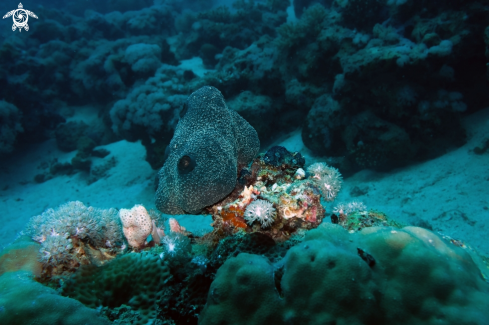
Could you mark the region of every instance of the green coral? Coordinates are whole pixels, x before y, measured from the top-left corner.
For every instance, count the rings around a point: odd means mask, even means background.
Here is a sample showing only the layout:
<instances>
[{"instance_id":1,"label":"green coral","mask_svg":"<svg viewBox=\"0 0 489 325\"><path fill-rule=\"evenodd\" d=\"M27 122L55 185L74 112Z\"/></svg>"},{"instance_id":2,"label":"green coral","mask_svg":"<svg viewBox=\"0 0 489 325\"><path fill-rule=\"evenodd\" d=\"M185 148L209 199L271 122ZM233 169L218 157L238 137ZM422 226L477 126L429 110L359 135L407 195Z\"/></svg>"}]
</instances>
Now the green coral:
<instances>
[{"instance_id":1,"label":"green coral","mask_svg":"<svg viewBox=\"0 0 489 325\"><path fill-rule=\"evenodd\" d=\"M158 303L172 277L168 263L165 259L161 259L159 255L147 253L140 254L127 254L101 267L89 266L80 268L78 272L66 282L62 289L63 295L76 299L89 307L107 306L112 308L119 307L124 304L129 306L140 314L137 324L146 324L157 317Z\"/></svg>"},{"instance_id":2,"label":"green coral","mask_svg":"<svg viewBox=\"0 0 489 325\"><path fill-rule=\"evenodd\" d=\"M34 281L31 272L20 271L16 272L8 272L0 276L0 324L23 325L46 325L59 324L82 325L88 324L93 325L110 325L109 321L99 316L97 311L86 307L78 301L61 296L54 290Z\"/></svg>"},{"instance_id":3,"label":"green coral","mask_svg":"<svg viewBox=\"0 0 489 325\"><path fill-rule=\"evenodd\" d=\"M211 10L199 13L198 16L199 19L205 19L218 23L223 23L227 24L231 23L231 20L232 16L228 6L223 5Z\"/></svg>"},{"instance_id":4,"label":"green coral","mask_svg":"<svg viewBox=\"0 0 489 325\"><path fill-rule=\"evenodd\" d=\"M218 271L209 291L208 300L199 320L200 325L231 323L236 324L356 324L420 324L485 324L489 318L489 284L484 281L480 271L468 253L460 247L423 228L407 227L401 229L389 227L371 227L351 234L339 226L332 224L323 224L317 228L308 232L303 242L291 248L283 260L273 264L265 257L252 254L243 253L234 258L229 258Z\"/></svg>"},{"instance_id":5,"label":"green coral","mask_svg":"<svg viewBox=\"0 0 489 325\"><path fill-rule=\"evenodd\" d=\"M117 209L101 209L85 206L81 201L71 201L55 209L48 209L40 215L32 217L27 227L26 232L33 240L41 244L39 252L39 258L46 270L55 274L60 274L64 271L74 271L82 264L88 264L97 263L121 252L121 247L124 243L124 239Z\"/></svg>"},{"instance_id":6,"label":"green coral","mask_svg":"<svg viewBox=\"0 0 489 325\"><path fill-rule=\"evenodd\" d=\"M277 40L277 45L284 50L294 46L298 46L303 42L308 42L308 39L314 40L320 33L327 15L326 9L321 4L315 4L305 10L301 18L298 23L291 22L281 25L277 30L280 37Z\"/></svg>"},{"instance_id":7,"label":"green coral","mask_svg":"<svg viewBox=\"0 0 489 325\"><path fill-rule=\"evenodd\" d=\"M266 257L270 262L276 262L284 257L288 249L294 245L295 241L290 240L280 244L276 244L273 239L268 236L258 232L248 234L243 232L239 232L222 240L221 240L211 256L210 265L217 270L225 261L242 253L251 253Z\"/></svg>"},{"instance_id":8,"label":"green coral","mask_svg":"<svg viewBox=\"0 0 489 325\"><path fill-rule=\"evenodd\" d=\"M290 1L288 0L267 0L266 3L266 4L273 12L281 10L284 11L290 6Z\"/></svg>"}]
</instances>

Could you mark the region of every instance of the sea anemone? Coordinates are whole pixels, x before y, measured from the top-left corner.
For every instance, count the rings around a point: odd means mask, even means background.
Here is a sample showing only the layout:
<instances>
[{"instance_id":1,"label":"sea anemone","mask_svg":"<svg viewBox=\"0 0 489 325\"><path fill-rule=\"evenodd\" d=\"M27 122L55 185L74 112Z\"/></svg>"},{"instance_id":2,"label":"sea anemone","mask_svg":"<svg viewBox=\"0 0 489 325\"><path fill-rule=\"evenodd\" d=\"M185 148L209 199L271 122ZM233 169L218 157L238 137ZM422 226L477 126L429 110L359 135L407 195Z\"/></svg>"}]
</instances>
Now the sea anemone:
<instances>
[{"instance_id":1,"label":"sea anemone","mask_svg":"<svg viewBox=\"0 0 489 325\"><path fill-rule=\"evenodd\" d=\"M333 201L337 195L341 188L342 180L342 176L336 168L328 166L324 163L315 163L308 167L307 172L313 175L312 177L316 182L318 184L323 197L326 201Z\"/></svg>"},{"instance_id":2,"label":"sea anemone","mask_svg":"<svg viewBox=\"0 0 489 325\"><path fill-rule=\"evenodd\" d=\"M182 257L187 255L191 251L190 239L184 235L180 233L171 232L162 238L161 243L164 248L164 255L168 255L170 257Z\"/></svg>"},{"instance_id":3,"label":"sea anemone","mask_svg":"<svg viewBox=\"0 0 489 325\"><path fill-rule=\"evenodd\" d=\"M262 227L267 227L272 224L276 217L276 211L272 204L266 200L262 200L258 199L249 204L245 210L244 217L248 224L251 225L255 221L259 221Z\"/></svg>"},{"instance_id":4,"label":"sea anemone","mask_svg":"<svg viewBox=\"0 0 489 325\"><path fill-rule=\"evenodd\" d=\"M358 213L363 214L367 213L367 208L363 202L355 201L353 201L347 204L345 203L340 203L335 206L333 210L333 213L348 215L352 214L353 213Z\"/></svg>"}]
</instances>

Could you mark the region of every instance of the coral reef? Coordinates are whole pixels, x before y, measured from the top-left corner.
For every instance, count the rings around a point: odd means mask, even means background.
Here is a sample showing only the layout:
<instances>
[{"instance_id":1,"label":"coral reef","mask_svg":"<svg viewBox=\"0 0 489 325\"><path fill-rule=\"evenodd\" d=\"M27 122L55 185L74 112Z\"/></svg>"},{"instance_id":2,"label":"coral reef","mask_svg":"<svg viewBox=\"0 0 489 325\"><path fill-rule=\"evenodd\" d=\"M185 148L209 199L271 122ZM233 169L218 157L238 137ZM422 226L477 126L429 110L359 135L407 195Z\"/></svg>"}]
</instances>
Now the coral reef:
<instances>
[{"instance_id":1,"label":"coral reef","mask_svg":"<svg viewBox=\"0 0 489 325\"><path fill-rule=\"evenodd\" d=\"M1 128L0 135L0 155L4 155L13 151L17 135L23 131L21 124L21 120L22 114L15 105L9 103L4 100L0 100L0 124Z\"/></svg>"},{"instance_id":2,"label":"coral reef","mask_svg":"<svg viewBox=\"0 0 489 325\"><path fill-rule=\"evenodd\" d=\"M140 254L127 254L101 267L87 266L80 268L78 272L65 283L62 290L62 294L75 299L92 308L103 306L114 308L126 304L132 309L138 312L139 318L137 324L146 324L157 317L157 304L158 300L166 289L166 283L170 281L172 276L167 262L156 254L142 253Z\"/></svg>"},{"instance_id":3,"label":"coral reef","mask_svg":"<svg viewBox=\"0 0 489 325\"><path fill-rule=\"evenodd\" d=\"M125 246L117 209L100 209L85 206L82 202L74 201L65 204L56 209L49 209L40 215L32 217L27 227L26 233L35 241L40 243L39 258L43 266L43 277L49 278L56 275L61 275L65 272L73 272L81 265L93 264L100 265L111 259L124 250Z\"/></svg>"},{"instance_id":4,"label":"coral reef","mask_svg":"<svg viewBox=\"0 0 489 325\"><path fill-rule=\"evenodd\" d=\"M171 92L173 84L170 82L164 83L169 79L176 77L176 72L174 68L167 66L163 66L157 71L153 77L148 79L144 84L134 88L125 98L116 102L111 109L110 114L113 131L131 140L140 138L145 139L144 136L150 135L154 137L162 136L167 137L166 133L173 128L175 110L179 109L183 106L186 96L180 95L173 95Z\"/></svg>"},{"instance_id":5,"label":"coral reef","mask_svg":"<svg viewBox=\"0 0 489 325\"><path fill-rule=\"evenodd\" d=\"M436 318L444 323L483 324L488 316L487 312L489 285L481 276L480 271L465 250L427 230L415 227L408 227L401 229L386 227L373 227L351 234L339 226L325 223L319 227L307 233L303 242L289 249L286 256L278 262L272 264L266 257L253 254L243 253L226 261L218 271L209 291L207 302L199 320L199 324L218 324L224 321L236 324L261 324L299 322L303 324L326 323L333 321L339 324L429 324Z\"/></svg>"},{"instance_id":6,"label":"coral reef","mask_svg":"<svg viewBox=\"0 0 489 325\"><path fill-rule=\"evenodd\" d=\"M259 39L262 34L276 35L275 28L286 20L286 16L285 12L281 10L277 10L280 6L272 6L261 2L249 1L235 1L232 6L236 9L232 11L226 6L221 6L194 14L183 12L177 17L175 25L177 29L181 33L175 36L176 48L175 50L177 59L186 59L191 57L200 51L201 52L203 46L213 45L220 53L224 48L229 47L237 48L241 49L246 48ZM207 64L214 64L214 59Z\"/></svg>"},{"instance_id":7,"label":"coral reef","mask_svg":"<svg viewBox=\"0 0 489 325\"><path fill-rule=\"evenodd\" d=\"M27 236L0 254L0 273L27 270L41 283L54 287L60 287L63 295L75 299L92 308L98 308L101 313L111 320L121 321L130 319L132 324L147 324L158 319L166 319L171 323L172 319L196 322L199 311L203 308L212 273L206 268L209 263L208 253L202 254L202 250L193 250L191 238L195 237L174 219L169 219L170 231L166 234L156 225L162 222L161 215L153 210L148 211L141 205L118 211L114 209L104 210L85 206L80 202L70 202L54 210L49 209L41 215L32 218L26 231L37 243L33 242ZM135 251L126 249L125 239Z\"/></svg>"},{"instance_id":8,"label":"coral reef","mask_svg":"<svg viewBox=\"0 0 489 325\"><path fill-rule=\"evenodd\" d=\"M155 198L157 208L167 214L192 213L198 213L204 208L217 202L233 191L236 184L236 176L239 170L256 156L259 148L259 140L256 132L246 121L233 111L229 110L224 101L222 94L215 87L205 86L191 94L180 112L180 118L173 138L168 147L168 157L163 167L158 174L158 187Z\"/></svg>"},{"instance_id":9,"label":"coral reef","mask_svg":"<svg viewBox=\"0 0 489 325\"><path fill-rule=\"evenodd\" d=\"M229 108L235 111L247 121L257 132L260 139L268 139L272 134L274 129L270 126L270 122L278 112L274 105L273 101L270 97L262 95L256 95L250 91L243 91L236 97L231 100L229 100L227 104Z\"/></svg>"},{"instance_id":10,"label":"coral reef","mask_svg":"<svg viewBox=\"0 0 489 325\"><path fill-rule=\"evenodd\" d=\"M1 310L0 319L3 324L19 324L32 325L65 324L82 325L86 324L101 325L107 325L112 324L105 318L100 316L98 311L94 309L85 307L82 303L73 299L67 298L60 295L55 290L34 281L31 273L26 271L20 271L16 272L8 272L0 276L0 302Z\"/></svg>"},{"instance_id":11,"label":"coral reef","mask_svg":"<svg viewBox=\"0 0 489 325\"><path fill-rule=\"evenodd\" d=\"M150 44L140 43L138 44L134 44L128 47L125 52L124 57L127 62L131 65L131 69L136 73L150 75L155 72L157 68L162 64L160 60L162 52L160 47L155 44Z\"/></svg>"},{"instance_id":12,"label":"coral reef","mask_svg":"<svg viewBox=\"0 0 489 325\"><path fill-rule=\"evenodd\" d=\"M184 97L204 85L217 86L237 111L249 108L243 115L256 129L263 141L274 135L271 130L292 130L304 124L303 137L305 144L316 153L345 158L341 164L343 173L347 174L363 168L388 169L439 155L451 146L465 143L465 132L460 122L461 116L487 106L485 62L485 20L487 13L483 4L456 1L436 5L428 3L422 5L411 1L337 1L333 2L301 0L288 8L288 1L235 1L233 11L226 7L211 8L201 3L187 6L199 11L187 11L176 1L160 1L144 9L140 4L97 6L103 13L87 10L84 18L47 7L38 10L46 20L37 22L42 33L34 30L23 40L5 39L0 49L2 77L0 97L17 107L24 117L20 124L25 132L16 134L17 143L31 142L36 139L49 137L58 123L63 122L62 109L66 104L96 103L112 106L110 119L106 119L106 107L99 107L105 126L105 135L122 137L132 141L141 139L148 152L147 159L155 169L162 167L165 147L170 141ZM204 70L181 62L197 56L209 70ZM274 117L267 128L262 125L271 113ZM329 97L329 103L315 103L320 97ZM336 106L334 122L326 119ZM107 12L108 8L124 8L124 12Z\"/></svg>"},{"instance_id":13,"label":"coral reef","mask_svg":"<svg viewBox=\"0 0 489 325\"><path fill-rule=\"evenodd\" d=\"M318 185L320 189L321 193L323 197L326 201L333 201L341 189L342 177L338 170L336 168L328 166L326 163L316 163L311 165L307 168L307 172L311 174L313 178Z\"/></svg>"},{"instance_id":14,"label":"coral reef","mask_svg":"<svg viewBox=\"0 0 489 325\"><path fill-rule=\"evenodd\" d=\"M348 216L354 213L366 214L367 212L367 207L361 202L356 201L352 201L347 204L343 203L339 203L334 207L333 212L338 214Z\"/></svg>"},{"instance_id":15,"label":"coral reef","mask_svg":"<svg viewBox=\"0 0 489 325\"><path fill-rule=\"evenodd\" d=\"M436 235L425 229L401 225L391 220L383 213L366 209L362 202L338 203L333 211L330 223L325 220L318 180L338 171L322 163L311 165L304 177L294 177L305 162L301 155L276 147L255 159L230 197L208 209L214 211L214 231L200 236L190 233L172 217L168 234L156 227L160 215L139 205L130 210L102 210L84 206L79 202L72 202L33 218L27 232L41 244L41 264L36 260L39 244L22 239L0 256L0 270L9 271L4 274L16 274L14 284L24 281L17 270L27 270L30 285L34 283L31 277L60 289L63 295L78 300L115 323L148 324L168 323L213 324L225 319L238 324L253 318L257 323L294 321L298 319L309 325L315 318L323 321L334 319L344 322L375 322L379 324L404 324L393 318L402 313L406 323L422 323L443 312L448 323L460 319L459 313L462 309L466 319L475 324L481 324L489 291L489 262L459 240ZM118 220L120 215L126 229L129 221L136 221L131 233L124 232L129 243L135 242L133 253L115 246L112 250L96 246L111 232L96 225ZM222 218L233 206L234 218L224 222ZM266 210L275 217L258 221ZM320 212L313 221L310 206ZM407 302L409 309L397 303L398 298ZM75 304L74 300L60 300L60 304ZM16 264L11 261L13 254L18 257ZM246 220L246 210L254 213ZM38 311L20 306L30 313ZM411 290L416 285L424 287L419 290ZM69 235L74 225L77 233ZM123 237L119 224L118 236ZM39 221L45 217L46 226ZM291 202L300 210L295 211ZM464 292L463 300L458 292Z\"/></svg>"},{"instance_id":16,"label":"coral reef","mask_svg":"<svg viewBox=\"0 0 489 325\"><path fill-rule=\"evenodd\" d=\"M248 169L243 169L237 185L233 192L223 200L207 209L213 216L213 227L227 234L232 234L239 230L250 232L260 232L266 234L279 242L289 239L291 235L300 230L315 228L321 223L325 215L325 210L321 204L321 196L324 200L333 201L340 189L341 176L337 170L322 163L312 165L308 170L308 178L302 168L306 161L299 152L290 153L283 147L276 146L271 148L264 154L260 154Z\"/></svg>"},{"instance_id":17,"label":"coral reef","mask_svg":"<svg viewBox=\"0 0 489 325\"><path fill-rule=\"evenodd\" d=\"M55 176L84 171L90 184L105 176L116 163L115 158L96 159L109 154L94 148L98 145L122 139L141 142L147 150L146 158L157 173L156 208L169 214L212 213L214 231L206 234L192 234L172 218L165 234L162 215L138 205L131 209L98 209L73 201L32 218L25 233L35 242L21 238L0 254L0 324L107 324L189 324L413 324L487 324L489 261L458 239L398 223L359 202L335 203L343 177L364 168L384 171L440 155L465 142L467 133L461 118L488 106L489 1L331 0L236 0L230 6L214 6L215 1L137 0L67 2L42 0L34 10L41 17L27 34L3 37L0 46L0 156L18 152L28 144L54 138L62 151L78 151L69 164L49 158L39 163L44 171L35 177L35 182L44 182ZM274 143L281 134L301 127L303 144L329 162L307 166L301 154L276 146L256 157L261 143ZM446 223L452 216L465 217L459 210L441 211L437 223ZM483 138L473 150L477 156L489 152L489 140ZM369 193L367 185L351 189L351 197ZM55 287L71 298L61 296L47 286ZM335 206L327 215L325 202Z\"/></svg>"},{"instance_id":18,"label":"coral reef","mask_svg":"<svg viewBox=\"0 0 489 325\"><path fill-rule=\"evenodd\" d=\"M305 143L316 152L347 156L343 169L357 170L364 167L386 169L408 161L427 158L445 150L438 143L462 143L464 139L457 115L465 108L470 112L480 100L480 73L464 73L459 68L469 54L480 60L478 52L463 51L464 46L480 48L483 44L475 38L483 33L478 24L477 5L462 7L451 13L443 12L448 6L428 7L427 16L419 17L415 11L420 6L410 3L390 4L391 20L386 20L387 9L378 10L378 2L342 1L330 8L304 1L305 12L301 15L301 3L296 4L296 14L302 16L296 23L289 22L276 29L284 21L283 4L239 3L236 14L223 8L198 13L179 13L174 3L160 3L133 13L133 17L125 13L100 14L90 11L84 24L66 13L63 20L48 9L44 9L52 27L68 23L79 34L92 32L102 37L102 42L70 43L70 36L60 31L60 39L43 43L37 56L40 71L53 70L57 76L56 86L41 96L62 98L69 101L66 76L70 76L70 86L82 98L97 97L102 101L118 99L127 100L128 89L139 79L151 77L133 71L132 66L137 62L149 59L152 67L167 63L176 64L166 40L145 37L159 30L154 26L174 26L182 34L173 36L171 49L180 59L187 58L201 50L201 56L217 62L217 70L188 83L181 76L192 72L183 68L175 70L176 74L160 77L160 84L172 84L166 96L183 95L205 84L217 86L231 99L240 97L243 89L251 90L254 96L266 96L273 100L273 109L280 106L280 114L272 124L283 129L301 124L303 117L297 111L308 112L317 97L333 92L342 110L342 122L318 137L314 133L321 132L322 122L311 116L307 124L312 126L304 135ZM142 117L129 107L132 100L114 110L120 112L112 122L119 135L129 139L143 139L148 151L148 159L156 169L161 166L164 146L170 139L175 120L173 114L179 103L164 102L165 111L151 109L151 97L156 96L160 88L135 92L148 97L148 108ZM366 104L376 117L365 124L385 123L393 131L383 135L392 139L381 153L371 139L378 138L375 129L361 125L354 130L345 131L345 121L354 117ZM419 136L418 128L405 125L403 116L414 107L420 110L413 118L426 133ZM446 101L437 94L441 91L463 94L463 98L448 103L444 109L438 109L440 103ZM22 50L20 44L8 41L1 52L6 58L18 56L12 54ZM79 50L72 73L65 71L55 62L68 62L69 54ZM461 131L449 136L435 124L439 118ZM42 84L32 75L25 76L24 83L13 83L19 77L14 73L8 85ZM378 91L368 94L363 79L376 80ZM396 151L395 142L410 145L405 155ZM15 104L24 114L33 115L17 97ZM131 47L146 49L135 57L125 53ZM417 70L431 71L428 86ZM34 86L22 100L39 97ZM282 51L284 42L287 48L297 52L295 56L287 56L287 51ZM270 131L257 127L258 133L266 138ZM246 20L256 22L256 27L242 26ZM373 6L367 17L363 14L365 6ZM369 78L370 71L384 71L373 78ZM162 56L148 49L159 47ZM359 142L368 145L368 149L357 148ZM165 27L163 33L172 34L171 27ZM253 114L249 119L254 126L257 118ZM407 66L414 68L412 73L404 73ZM33 128L22 125L30 135ZM44 109L40 114L57 113ZM341 98L354 98L352 103ZM41 36L38 32L34 38L38 41ZM351 139L351 144L344 141L345 137ZM325 141L328 136L337 141ZM212 53L203 49L212 47ZM392 91L383 92L384 86Z\"/></svg>"},{"instance_id":19,"label":"coral reef","mask_svg":"<svg viewBox=\"0 0 489 325\"><path fill-rule=\"evenodd\" d=\"M93 265L83 266L73 275L65 280L62 286L62 294L78 300L87 306L101 308L101 313L105 315L111 320L123 321L130 320L131 324L139 324L158 323L158 321L196 323L200 311L203 307L211 280L211 276L214 271L207 268L209 261L207 257L194 251L190 238L180 232L171 231L161 239L161 245L157 245L140 252L124 254L99 267ZM175 221L172 228L183 230Z\"/></svg>"},{"instance_id":20,"label":"coral reef","mask_svg":"<svg viewBox=\"0 0 489 325\"><path fill-rule=\"evenodd\" d=\"M463 48L470 38L458 23L461 13L437 14L431 19L415 18L410 33L403 33L393 25L376 24L369 37L348 34L345 30L342 41L328 35L328 47L344 43L347 38L352 37L353 47L334 56L341 67L333 86L333 99L318 99L309 113L303 135L304 142L317 153L346 157L342 170L364 168L387 169L404 164L411 160L423 159L438 155L446 146L459 145L465 141L465 133L460 124L459 114L472 106L470 102L476 98L468 98L466 94L472 92L461 80L454 77L457 64L451 61L455 56L454 52ZM428 84L420 71L432 71ZM453 27L441 26L446 19L452 19ZM449 135L440 127L441 123L454 131ZM367 91L365 80L375 80L375 85L370 83ZM323 39L319 35L317 43L321 48ZM465 28L479 28L469 22ZM327 49L317 49L316 54ZM402 122L409 116L409 123ZM438 27L436 34L431 32ZM376 73L375 79L370 73ZM460 60L465 53L459 55Z\"/></svg>"},{"instance_id":21,"label":"coral reef","mask_svg":"<svg viewBox=\"0 0 489 325\"><path fill-rule=\"evenodd\" d=\"M228 259L238 256L241 253L247 253L265 256L272 262L278 262L285 256L288 250L296 244L302 241L304 233L302 232L296 236L291 237L291 239L285 242L277 243L267 235L259 232L248 233L243 232L239 232L222 239L213 248L213 250L210 255L209 265L215 273Z\"/></svg>"}]
</instances>

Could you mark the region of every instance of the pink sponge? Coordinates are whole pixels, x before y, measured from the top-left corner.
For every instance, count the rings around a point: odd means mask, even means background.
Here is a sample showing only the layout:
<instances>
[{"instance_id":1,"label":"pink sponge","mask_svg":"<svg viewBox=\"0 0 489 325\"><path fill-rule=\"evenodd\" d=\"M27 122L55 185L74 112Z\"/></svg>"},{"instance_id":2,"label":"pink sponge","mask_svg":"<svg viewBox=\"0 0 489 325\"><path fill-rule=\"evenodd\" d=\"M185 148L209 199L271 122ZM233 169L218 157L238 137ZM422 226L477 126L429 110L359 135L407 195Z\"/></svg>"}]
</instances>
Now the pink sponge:
<instances>
[{"instance_id":1,"label":"pink sponge","mask_svg":"<svg viewBox=\"0 0 489 325\"><path fill-rule=\"evenodd\" d=\"M138 249L143 248L146 244L146 240L151 233L152 232L153 224L149 214L145 207L141 205L136 205L131 209L120 209L119 214L123 227L123 232L130 246Z\"/></svg>"}]
</instances>

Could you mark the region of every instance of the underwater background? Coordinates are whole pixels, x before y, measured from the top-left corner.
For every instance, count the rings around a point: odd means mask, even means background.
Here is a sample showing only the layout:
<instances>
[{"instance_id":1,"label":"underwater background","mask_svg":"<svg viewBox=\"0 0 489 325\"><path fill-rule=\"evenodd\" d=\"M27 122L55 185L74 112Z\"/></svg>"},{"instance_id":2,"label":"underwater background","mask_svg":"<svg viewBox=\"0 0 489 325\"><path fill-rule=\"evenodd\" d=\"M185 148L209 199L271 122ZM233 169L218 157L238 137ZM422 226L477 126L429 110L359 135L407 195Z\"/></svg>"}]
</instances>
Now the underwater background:
<instances>
[{"instance_id":1,"label":"underwater background","mask_svg":"<svg viewBox=\"0 0 489 325\"><path fill-rule=\"evenodd\" d=\"M0 2L0 173L0 324L489 324L489 1L361 0L150 0L63 1L39 0L19 3L9 0Z\"/></svg>"}]
</instances>

